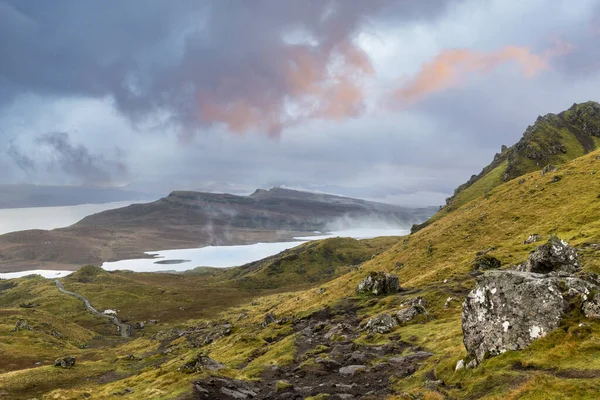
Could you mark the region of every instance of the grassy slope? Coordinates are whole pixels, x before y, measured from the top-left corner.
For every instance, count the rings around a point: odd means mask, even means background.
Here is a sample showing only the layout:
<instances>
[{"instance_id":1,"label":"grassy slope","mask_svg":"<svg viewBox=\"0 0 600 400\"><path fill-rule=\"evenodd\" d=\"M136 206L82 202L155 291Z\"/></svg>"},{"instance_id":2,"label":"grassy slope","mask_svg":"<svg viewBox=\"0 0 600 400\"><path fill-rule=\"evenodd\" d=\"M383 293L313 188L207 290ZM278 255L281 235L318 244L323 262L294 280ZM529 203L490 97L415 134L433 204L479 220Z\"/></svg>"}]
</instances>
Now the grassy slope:
<instances>
[{"instance_id":1,"label":"grassy slope","mask_svg":"<svg viewBox=\"0 0 600 400\"><path fill-rule=\"evenodd\" d=\"M575 105L569 109L557 115L551 114L539 118L534 125L528 128L520 142L498 155L499 159L491 164L494 168L486 167L480 176L475 180L459 187L452 198L450 206L445 208L443 212L449 212L484 194L492 188L504 183L506 173L509 180L528 173L538 170L549 164L561 164L572 160L600 147L600 139L589 134L600 125L600 119L595 111L593 102L589 102ZM527 156L533 153L539 153L544 156L540 159L533 159ZM553 147L557 148L557 144L564 146L565 153L559 150L551 151L547 150ZM588 128L588 132L584 132L584 126Z\"/></svg>"},{"instance_id":2,"label":"grassy slope","mask_svg":"<svg viewBox=\"0 0 600 400\"><path fill-rule=\"evenodd\" d=\"M526 176L524 184L512 181L491 190L488 197L480 197L415 234L403 240L386 252L363 265L362 270L350 272L322 286L327 290L322 295L312 290L264 296L249 304L226 311L221 317L232 320L242 311L248 312L250 318L236 324L232 335L213 343L205 349L214 358L229 365L226 375L253 378L267 365L287 363L293 348L293 338L288 326L278 326L261 329L256 327L266 312L274 312L279 316L300 316L353 295L353 288L368 270L396 271L396 262L405 264L398 272L403 286L417 291L428 300L433 320L427 323L397 327L395 334L436 353L413 377L395 382L398 392L422 393L432 399L443 397L424 388L425 373L431 370L448 385L447 394L456 398L528 399L595 398L600 381L597 374L600 369L600 322L590 322L589 330L579 331L576 320L521 352L510 352L486 361L479 369L454 372L454 363L465 355L460 326L460 301L448 309L442 307L447 296L462 297L474 284L468 273L476 251L495 246L492 254L508 265L522 261L534 246L521 243L532 231L546 236L555 233L579 246L600 241L600 201L596 198L600 190L600 161L596 153L580 158L562 167L557 173L563 180L550 184L551 176L534 173ZM158 370L147 370L136 376L105 385L76 390L59 390L55 394L74 399L85 391L99 394L100 398L124 387L131 387L141 395L153 395L157 398L173 398L189 389L189 381L192 377L177 372L177 367L198 351L189 348L184 342L171 343L173 358ZM371 301L364 298L363 318L396 308L401 298L389 296ZM582 250L584 270L600 272L600 260L595 252L588 248ZM241 362L256 348L267 352L245 367ZM388 335L377 335L370 339L364 336L360 340L385 343ZM285 339L269 346L263 339L268 336L279 336Z\"/></svg>"},{"instance_id":3,"label":"grassy slope","mask_svg":"<svg viewBox=\"0 0 600 400\"><path fill-rule=\"evenodd\" d=\"M58 291L53 281L36 276L0 282L0 349L3 361L0 365L0 394L5 391L15 398L28 398L53 388L76 386L81 385L87 387L100 380L109 381L134 374L140 374L135 378L143 382L146 367L154 374L156 369L147 365L163 364L163 356L152 353L159 344L147 340L154 333L174 326L185 327L200 318L213 317L222 311L257 297L288 290L300 289L324 282L349 271L352 266L365 262L395 244L399 238L387 238L361 240L338 238L308 243L256 263L237 268L227 269L206 268L185 274L134 273L123 271L109 273L97 267L88 266L61 280L67 289L82 294L99 310L110 308L119 310L119 317L130 322L158 319L158 325L149 324L144 331L135 331L136 340L124 345L111 323L89 314L81 301ZM51 366L55 358L68 354L77 356L79 363L76 372L59 370ZM187 381L176 372L177 380L167 373L167 398L171 398L174 392L190 390ZM114 364L115 359L127 354L145 355L144 361ZM18 319L26 319L33 330L10 332ZM176 358L162 366L168 370L172 366L180 367L180 360ZM103 395L108 397L116 390L109 384ZM30 310L18 306L25 303L32 303L36 306ZM51 330L57 330L62 336L59 340L50 334ZM147 393L148 398L159 396L158 392ZM90 348L79 349L82 344Z\"/></svg>"},{"instance_id":4,"label":"grassy slope","mask_svg":"<svg viewBox=\"0 0 600 400\"><path fill-rule=\"evenodd\" d=\"M322 293L312 289L266 295L247 303L228 307L219 317L234 322L233 333L201 349L228 367L222 374L249 379L256 378L268 365L289 363L294 350L294 337L290 326L273 324L262 330L259 325L266 312L273 312L278 316L301 316L353 296L361 306L358 316L365 318L398 308L401 302L418 294L425 297L433 320L399 327L394 331L407 341L435 353L413 377L393 382L398 392L421 393L431 399L443 398L440 394L423 386L432 372L447 385L443 390L451 398L524 399L596 398L600 383L600 321L588 321L589 328L579 328L577 316L557 331L537 341L528 349L518 352L508 352L485 362L475 370L454 371L455 362L464 357L460 321L461 301L475 283L469 274L476 251L495 247L490 254L499 258L505 267L523 261L535 245L523 245L522 241L532 232L544 235L557 234L580 249L584 271L600 272L600 254L586 244L600 242L600 169L600 152L594 152L561 166L556 173L543 176L538 172L526 175L522 184L514 180L494 188L485 196L478 197L411 236L401 239L393 247L363 264L360 271L352 270L329 282L319 285L326 290ZM48 398L78 399L86 393L93 398L110 398L112 393L131 387L138 398L173 399L190 390L189 382L202 374L185 375L177 368L199 352L183 340L174 339L168 345L168 355L153 355L149 361L163 356L157 368L140 366L134 375L105 384L78 381L73 388L55 390ZM380 270L397 273L403 287L410 290L404 294L371 299L354 296L354 288L367 272ZM126 344L140 353L153 346L145 337ZM362 336L357 340L372 343L386 343L389 335ZM447 310L442 306L449 296L459 299ZM261 355L248 364L243 361L256 350ZM12 378L0 374L0 383L14 384ZM244 311L249 317L238 322L237 316ZM563 177L559 182L550 183L554 174ZM130 351L117 347L113 352ZM83 363L87 369L96 364ZM273 336L282 340L273 342Z\"/></svg>"}]
</instances>

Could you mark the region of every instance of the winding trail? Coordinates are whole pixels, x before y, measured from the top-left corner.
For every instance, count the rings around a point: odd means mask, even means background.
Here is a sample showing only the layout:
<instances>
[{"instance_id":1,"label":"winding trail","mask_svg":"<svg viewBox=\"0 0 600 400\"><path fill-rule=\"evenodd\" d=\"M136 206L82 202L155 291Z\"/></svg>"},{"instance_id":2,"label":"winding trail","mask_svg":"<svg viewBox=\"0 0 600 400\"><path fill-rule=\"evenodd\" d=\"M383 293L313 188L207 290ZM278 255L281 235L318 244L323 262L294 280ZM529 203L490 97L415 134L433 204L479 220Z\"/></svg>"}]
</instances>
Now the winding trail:
<instances>
[{"instance_id":1,"label":"winding trail","mask_svg":"<svg viewBox=\"0 0 600 400\"><path fill-rule=\"evenodd\" d=\"M91 312L97 316L111 320L112 323L117 326L120 332L122 337L130 337L131 331L131 326L122 322L115 316L107 315L96 310L90 303L86 298L77 293L66 290L62 284L58 279L54 279L54 281L59 290L62 292L75 297L83 301L87 309Z\"/></svg>"}]
</instances>

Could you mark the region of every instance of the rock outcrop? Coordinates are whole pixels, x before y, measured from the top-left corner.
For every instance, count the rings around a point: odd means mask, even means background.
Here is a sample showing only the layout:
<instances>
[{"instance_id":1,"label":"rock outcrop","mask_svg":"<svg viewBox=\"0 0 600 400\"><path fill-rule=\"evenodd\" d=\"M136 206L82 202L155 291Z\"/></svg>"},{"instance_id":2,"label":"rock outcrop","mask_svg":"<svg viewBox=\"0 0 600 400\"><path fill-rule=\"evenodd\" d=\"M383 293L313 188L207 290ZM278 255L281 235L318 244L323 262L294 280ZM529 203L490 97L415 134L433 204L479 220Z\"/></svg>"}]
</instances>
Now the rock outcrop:
<instances>
[{"instance_id":1,"label":"rock outcrop","mask_svg":"<svg viewBox=\"0 0 600 400\"><path fill-rule=\"evenodd\" d=\"M72 368L76 363L76 358L73 356L65 356L67 357L62 357L55 360L55 364L53 364L57 367L66 368Z\"/></svg>"},{"instance_id":2,"label":"rock outcrop","mask_svg":"<svg viewBox=\"0 0 600 400\"><path fill-rule=\"evenodd\" d=\"M474 367L487 357L498 355L510 350L519 350L525 348L534 340L546 335L558 327L570 306L577 297L581 298L581 312L588 317L594 317L600 310L600 297L590 295L599 289L594 281L571 274L580 269L576 250L560 239L551 238L548 243L538 247L517 270L491 271L484 274L480 277L476 288L469 293L463 305L462 316L463 340L469 356L468 367Z\"/></svg>"},{"instance_id":3,"label":"rock outcrop","mask_svg":"<svg viewBox=\"0 0 600 400\"><path fill-rule=\"evenodd\" d=\"M398 325L398 321L393 317L389 314L385 313L377 316L367 321L363 329L370 332L383 334L391 332Z\"/></svg>"},{"instance_id":4,"label":"rock outcrop","mask_svg":"<svg viewBox=\"0 0 600 400\"><path fill-rule=\"evenodd\" d=\"M181 368L184 372L191 372L189 373L197 372L205 370L212 371L216 371L224 368L224 366L211 358L207 356L203 355L199 355L189 362L183 365Z\"/></svg>"},{"instance_id":5,"label":"rock outcrop","mask_svg":"<svg viewBox=\"0 0 600 400\"><path fill-rule=\"evenodd\" d=\"M476 270L484 270L497 269L501 267L501 261L496 258L492 256L486 254L476 257L474 262L473 269Z\"/></svg>"},{"instance_id":6,"label":"rock outcrop","mask_svg":"<svg viewBox=\"0 0 600 400\"><path fill-rule=\"evenodd\" d=\"M570 246L564 241L553 235L546 244L538 247L531 253L526 262L517 267L517 270L528 272L540 273L561 272L572 274L580 270L580 264L578 260L578 256L576 250Z\"/></svg>"},{"instance_id":7,"label":"rock outcrop","mask_svg":"<svg viewBox=\"0 0 600 400\"><path fill-rule=\"evenodd\" d=\"M14 328L12 330L13 332L17 332L21 330L31 330L31 328L26 319L19 319L16 323Z\"/></svg>"},{"instance_id":8,"label":"rock outcrop","mask_svg":"<svg viewBox=\"0 0 600 400\"><path fill-rule=\"evenodd\" d=\"M371 272L365 279L358 284L356 291L360 294L369 294L373 295L392 294L401 290L399 282L398 276L382 272Z\"/></svg>"}]
</instances>

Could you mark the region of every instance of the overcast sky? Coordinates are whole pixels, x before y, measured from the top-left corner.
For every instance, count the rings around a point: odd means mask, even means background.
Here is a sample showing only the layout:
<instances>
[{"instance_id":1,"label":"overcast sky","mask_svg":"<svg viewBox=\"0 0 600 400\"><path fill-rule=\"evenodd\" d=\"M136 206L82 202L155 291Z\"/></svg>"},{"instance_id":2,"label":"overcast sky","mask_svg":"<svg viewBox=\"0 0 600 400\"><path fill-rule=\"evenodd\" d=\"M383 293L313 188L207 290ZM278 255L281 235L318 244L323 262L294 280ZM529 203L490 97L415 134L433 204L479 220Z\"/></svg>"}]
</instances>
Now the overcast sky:
<instances>
[{"instance_id":1,"label":"overcast sky","mask_svg":"<svg viewBox=\"0 0 600 400\"><path fill-rule=\"evenodd\" d=\"M0 183L21 183L118 186L147 190L193 189L240 192L280 185L412 205L439 205L461 184L490 161L502 144L513 145L538 115L559 112L576 102L600 99L600 0L237 0L203 0L105 2L98 0L0 0Z\"/></svg>"}]
</instances>

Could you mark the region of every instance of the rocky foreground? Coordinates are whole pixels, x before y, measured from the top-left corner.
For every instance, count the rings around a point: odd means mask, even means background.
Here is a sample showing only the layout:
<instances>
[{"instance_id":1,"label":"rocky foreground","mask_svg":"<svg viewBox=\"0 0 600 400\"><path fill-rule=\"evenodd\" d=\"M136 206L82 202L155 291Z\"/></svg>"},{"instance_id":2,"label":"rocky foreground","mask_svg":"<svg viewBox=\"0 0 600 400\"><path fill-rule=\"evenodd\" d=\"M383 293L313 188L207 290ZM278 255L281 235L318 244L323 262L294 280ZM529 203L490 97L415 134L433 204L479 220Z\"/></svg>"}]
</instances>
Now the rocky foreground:
<instances>
[{"instance_id":1,"label":"rocky foreground","mask_svg":"<svg viewBox=\"0 0 600 400\"><path fill-rule=\"evenodd\" d=\"M368 297L400 296L404 301L396 312L385 312L367 319L360 319L360 306L357 299L348 298L334 307L327 307L300 319L279 318L271 312L265 315L260 329L266 329L271 325L290 326L291 335L270 338L272 343L294 336L295 353L292 362L284 366L273 366L262 373L259 381L245 381L227 378L218 372L226 367L202 353L180 368L193 373L209 371L209 376L193 382L193 395L189 398L206 399L299 399L325 394L331 399L378 399L394 393L393 384L414 374L433 353L391 334L389 344L370 344L368 338L378 334L390 334L396 327L416 323L425 323L430 320L426 300L402 291L397 275L380 272L369 274L356 288L357 293ZM596 274L581 274L577 251L561 240L553 236L547 243L537 248L523 264L506 270L479 271L477 263L474 274L479 275L477 287L468 294L462 308L463 336L468 358L458 362L456 369L475 368L487 358L512 350L521 350L560 327L564 320L576 314L592 319L600 319L600 288ZM174 331L160 338L166 345L176 337L184 337L194 347L201 347L230 334L236 324L216 323L186 331ZM454 388L441 380L431 371L425 386L442 394ZM245 363L263 355L259 349ZM358 340L366 333L366 340ZM449 298L446 306L455 299Z\"/></svg>"}]
</instances>

